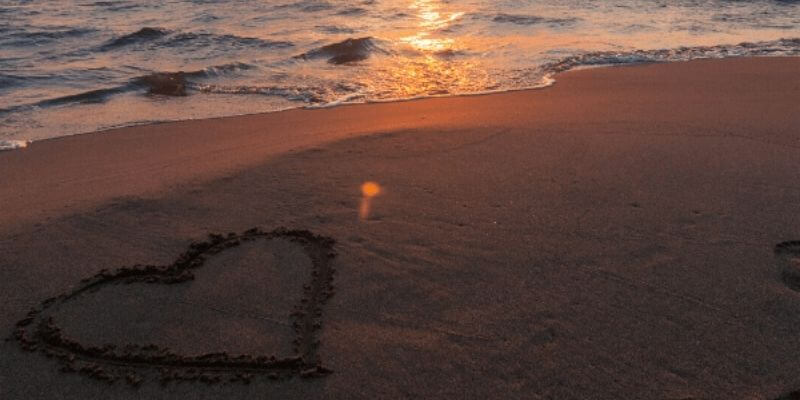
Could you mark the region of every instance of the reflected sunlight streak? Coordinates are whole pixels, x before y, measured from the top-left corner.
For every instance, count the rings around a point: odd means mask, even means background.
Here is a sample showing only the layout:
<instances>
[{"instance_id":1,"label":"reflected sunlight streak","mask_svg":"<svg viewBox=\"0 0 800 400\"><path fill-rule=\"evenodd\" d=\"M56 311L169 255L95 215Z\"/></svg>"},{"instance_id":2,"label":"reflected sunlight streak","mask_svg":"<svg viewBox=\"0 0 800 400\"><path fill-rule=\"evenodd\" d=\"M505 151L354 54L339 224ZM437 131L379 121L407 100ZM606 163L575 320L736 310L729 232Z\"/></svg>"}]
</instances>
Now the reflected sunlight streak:
<instances>
[{"instance_id":1,"label":"reflected sunlight streak","mask_svg":"<svg viewBox=\"0 0 800 400\"><path fill-rule=\"evenodd\" d=\"M450 94L449 88L470 88L479 82L483 84L485 78L474 74L474 63L455 58L463 45L452 38L443 36L466 13L462 11L454 11L442 10L443 4L440 0L414 0L409 8L415 11L417 29L404 36L398 37L400 41L410 46L416 53L416 57L405 58L397 67L387 69L394 93L392 97L402 98L423 95L441 95Z\"/></svg>"},{"instance_id":2,"label":"reflected sunlight streak","mask_svg":"<svg viewBox=\"0 0 800 400\"><path fill-rule=\"evenodd\" d=\"M440 6L437 0L416 0L409 8L420 10L417 15L420 19L419 26L422 30L414 35L402 38L400 39L409 44L418 50L429 52L440 52L452 48L455 41L450 38L437 38L431 37L434 31L441 30L451 26L453 22L464 16L464 12L454 12L446 15L437 10Z\"/></svg>"}]
</instances>

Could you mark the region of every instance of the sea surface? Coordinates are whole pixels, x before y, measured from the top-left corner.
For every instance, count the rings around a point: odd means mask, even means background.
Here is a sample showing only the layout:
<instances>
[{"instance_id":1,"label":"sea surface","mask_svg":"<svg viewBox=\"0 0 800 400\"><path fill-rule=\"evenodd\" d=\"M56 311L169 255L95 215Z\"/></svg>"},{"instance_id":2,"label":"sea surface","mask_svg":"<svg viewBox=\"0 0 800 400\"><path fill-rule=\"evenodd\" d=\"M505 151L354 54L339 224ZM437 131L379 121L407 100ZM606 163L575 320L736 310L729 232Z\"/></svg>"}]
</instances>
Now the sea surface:
<instances>
[{"instance_id":1,"label":"sea surface","mask_svg":"<svg viewBox=\"0 0 800 400\"><path fill-rule=\"evenodd\" d=\"M144 123L254 113L301 107L324 107L338 104L468 94L542 87L552 84L552 74L576 67L741 56L777 56L800 55L800 0L241 0L101 1L83 0L0 0L0 148L22 147L29 141Z\"/></svg>"}]
</instances>

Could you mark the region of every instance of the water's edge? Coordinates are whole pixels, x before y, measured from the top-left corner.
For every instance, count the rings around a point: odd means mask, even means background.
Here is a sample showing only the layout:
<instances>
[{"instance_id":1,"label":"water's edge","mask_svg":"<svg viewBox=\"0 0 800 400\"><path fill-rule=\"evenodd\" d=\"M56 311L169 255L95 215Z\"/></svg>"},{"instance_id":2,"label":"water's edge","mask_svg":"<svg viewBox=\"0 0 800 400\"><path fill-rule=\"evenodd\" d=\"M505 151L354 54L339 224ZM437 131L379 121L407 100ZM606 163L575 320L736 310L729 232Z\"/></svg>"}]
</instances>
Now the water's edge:
<instances>
[{"instance_id":1,"label":"water's edge","mask_svg":"<svg viewBox=\"0 0 800 400\"><path fill-rule=\"evenodd\" d=\"M79 136L95 134L104 134L137 126L155 126L165 124L193 121L215 120L257 115L266 115L295 110L316 110L336 108L344 106L352 106L389 103L398 103L438 98L451 98L483 96L524 91L543 90L557 85L557 76L567 72L580 70L602 68L633 67L656 64L666 64L716 60L723 60L757 58L800 58L800 55L771 55L743 55L672 60L644 60L621 63L574 64L546 75L541 84L535 86L468 93L417 96L409 98L371 100L363 101L349 101L333 102L325 104L301 106L260 112L235 114L221 116L209 117L145 121L104 128L98 130L61 135L37 140L0 140L0 153L12 150L22 150L36 143L45 142Z\"/></svg>"}]
</instances>

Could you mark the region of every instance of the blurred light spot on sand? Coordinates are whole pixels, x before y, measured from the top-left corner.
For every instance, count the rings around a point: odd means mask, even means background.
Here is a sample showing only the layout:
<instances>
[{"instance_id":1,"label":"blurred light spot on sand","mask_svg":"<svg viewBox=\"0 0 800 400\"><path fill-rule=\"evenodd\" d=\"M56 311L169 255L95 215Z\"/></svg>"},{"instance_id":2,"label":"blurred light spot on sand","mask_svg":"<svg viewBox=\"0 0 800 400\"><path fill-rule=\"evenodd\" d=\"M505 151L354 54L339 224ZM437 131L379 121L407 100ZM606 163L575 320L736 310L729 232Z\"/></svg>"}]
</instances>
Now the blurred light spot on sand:
<instances>
[{"instance_id":1,"label":"blurred light spot on sand","mask_svg":"<svg viewBox=\"0 0 800 400\"><path fill-rule=\"evenodd\" d=\"M363 197L374 197L380 194L381 188L379 184L371 181L364 182L361 187Z\"/></svg>"},{"instance_id":2,"label":"blurred light spot on sand","mask_svg":"<svg viewBox=\"0 0 800 400\"><path fill-rule=\"evenodd\" d=\"M367 220L369 217L371 209L371 202L373 198L381 194L382 190L381 186L377 183L372 181L365 181L361 186L362 197L359 209L359 218L362 220Z\"/></svg>"}]
</instances>

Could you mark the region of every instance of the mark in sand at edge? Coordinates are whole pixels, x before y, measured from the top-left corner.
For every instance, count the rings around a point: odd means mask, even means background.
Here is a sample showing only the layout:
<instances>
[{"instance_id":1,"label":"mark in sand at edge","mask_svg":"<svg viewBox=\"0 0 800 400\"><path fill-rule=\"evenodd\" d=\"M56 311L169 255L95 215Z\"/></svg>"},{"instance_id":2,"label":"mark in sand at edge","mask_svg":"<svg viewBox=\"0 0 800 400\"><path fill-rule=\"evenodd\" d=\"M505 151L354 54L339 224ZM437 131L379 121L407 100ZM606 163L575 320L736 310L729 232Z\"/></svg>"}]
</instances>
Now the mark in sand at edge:
<instances>
[{"instance_id":1,"label":"mark in sand at edge","mask_svg":"<svg viewBox=\"0 0 800 400\"><path fill-rule=\"evenodd\" d=\"M774 249L781 275L782 280L786 286L795 291L800 291L800 241L785 241L777 244Z\"/></svg>"}]
</instances>

